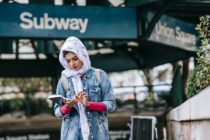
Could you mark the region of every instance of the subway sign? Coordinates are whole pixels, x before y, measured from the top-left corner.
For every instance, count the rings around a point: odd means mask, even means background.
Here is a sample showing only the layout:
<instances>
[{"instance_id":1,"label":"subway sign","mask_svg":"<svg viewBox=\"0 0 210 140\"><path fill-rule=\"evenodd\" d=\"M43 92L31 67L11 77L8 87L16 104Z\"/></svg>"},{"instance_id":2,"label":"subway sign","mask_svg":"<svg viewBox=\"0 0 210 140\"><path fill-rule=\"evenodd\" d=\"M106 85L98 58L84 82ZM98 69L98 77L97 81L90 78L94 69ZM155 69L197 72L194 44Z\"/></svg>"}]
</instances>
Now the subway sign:
<instances>
[{"instance_id":1,"label":"subway sign","mask_svg":"<svg viewBox=\"0 0 210 140\"><path fill-rule=\"evenodd\" d=\"M185 49L196 50L199 45L199 39L196 31L195 30L195 26L186 22L164 15L160 18L160 19L156 24L149 38L149 40L150 40L174 46L180 47ZM150 20L154 14L153 13L149 13L147 19Z\"/></svg>"},{"instance_id":2,"label":"subway sign","mask_svg":"<svg viewBox=\"0 0 210 140\"><path fill-rule=\"evenodd\" d=\"M88 18L64 18L50 17L47 12L43 14L43 17L39 17L33 16L33 14L29 12L22 12L20 15L20 24L19 24L22 29L28 30L33 29L40 30L68 30L77 31L82 34L86 32L87 27L88 23Z\"/></svg>"},{"instance_id":3,"label":"subway sign","mask_svg":"<svg viewBox=\"0 0 210 140\"><path fill-rule=\"evenodd\" d=\"M6 4L2 3L0 6L1 11L0 14L0 37L6 37L29 38L65 38L72 35L85 39L85 38L90 39L137 39L137 27L136 10L133 8L125 8L103 7L88 7L66 6L42 5L20 4Z\"/></svg>"}]
</instances>

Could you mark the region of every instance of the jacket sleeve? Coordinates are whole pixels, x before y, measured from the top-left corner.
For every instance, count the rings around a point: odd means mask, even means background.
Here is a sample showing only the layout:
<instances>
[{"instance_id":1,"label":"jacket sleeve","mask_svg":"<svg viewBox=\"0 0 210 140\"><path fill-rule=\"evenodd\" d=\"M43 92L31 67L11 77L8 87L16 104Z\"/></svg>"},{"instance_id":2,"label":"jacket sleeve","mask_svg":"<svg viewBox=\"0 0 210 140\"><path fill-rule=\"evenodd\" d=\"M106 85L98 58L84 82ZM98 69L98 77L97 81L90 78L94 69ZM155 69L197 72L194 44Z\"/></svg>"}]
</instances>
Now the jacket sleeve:
<instances>
[{"instance_id":1,"label":"jacket sleeve","mask_svg":"<svg viewBox=\"0 0 210 140\"><path fill-rule=\"evenodd\" d=\"M107 74L107 73L102 70L101 71L101 80L100 85L101 83L102 97L102 104L103 102L106 106L106 108L108 112L112 112L114 111L116 107L116 103L115 99L113 95L113 90L111 84L111 83Z\"/></svg>"},{"instance_id":2,"label":"jacket sleeve","mask_svg":"<svg viewBox=\"0 0 210 140\"><path fill-rule=\"evenodd\" d=\"M63 83L61 78L58 82L56 90L56 94L57 94L61 95L65 97L66 92L63 86ZM63 116L60 110L60 107L63 106L56 103L54 105L54 113L57 118L61 119Z\"/></svg>"}]
</instances>

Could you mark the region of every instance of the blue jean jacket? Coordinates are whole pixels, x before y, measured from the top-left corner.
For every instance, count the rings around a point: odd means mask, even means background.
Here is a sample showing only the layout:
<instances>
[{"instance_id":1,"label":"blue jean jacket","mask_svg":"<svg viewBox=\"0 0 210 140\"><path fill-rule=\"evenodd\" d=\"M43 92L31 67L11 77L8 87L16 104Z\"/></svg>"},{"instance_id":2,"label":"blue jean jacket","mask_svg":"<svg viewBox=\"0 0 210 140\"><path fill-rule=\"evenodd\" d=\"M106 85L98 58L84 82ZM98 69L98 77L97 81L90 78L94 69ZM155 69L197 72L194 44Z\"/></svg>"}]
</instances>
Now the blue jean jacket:
<instances>
[{"instance_id":1,"label":"blue jean jacket","mask_svg":"<svg viewBox=\"0 0 210 140\"><path fill-rule=\"evenodd\" d=\"M90 130L89 140L109 140L109 129L108 124L107 113L110 112L114 111L116 106L115 98L113 96L113 92L111 84L107 74L102 70L100 70L100 81L96 78L95 69L91 67L85 74L82 79L83 86L84 90L88 96L89 101L97 102L101 102L105 104L108 111L104 112L92 111L86 109L86 113ZM63 116L60 111L60 106L62 105L56 104L55 104L54 108L55 116L62 120L61 133L61 140L83 140L80 125L79 113L77 104L71 110L70 114ZM66 97L72 99L75 95L75 93L71 77L68 80L69 91L67 92L64 87L64 80L60 79L57 86L56 94L60 94Z\"/></svg>"}]
</instances>

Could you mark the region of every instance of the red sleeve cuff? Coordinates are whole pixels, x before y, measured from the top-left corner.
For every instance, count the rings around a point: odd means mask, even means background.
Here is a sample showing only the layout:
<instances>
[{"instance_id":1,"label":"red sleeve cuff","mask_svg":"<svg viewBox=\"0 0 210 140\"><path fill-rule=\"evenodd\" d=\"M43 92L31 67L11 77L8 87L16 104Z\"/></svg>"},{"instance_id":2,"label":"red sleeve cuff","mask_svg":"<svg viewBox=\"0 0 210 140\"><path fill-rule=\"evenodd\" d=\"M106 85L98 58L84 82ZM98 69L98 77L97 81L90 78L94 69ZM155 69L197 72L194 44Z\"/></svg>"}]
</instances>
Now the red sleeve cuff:
<instances>
[{"instance_id":1,"label":"red sleeve cuff","mask_svg":"<svg viewBox=\"0 0 210 140\"><path fill-rule=\"evenodd\" d=\"M65 115L70 113L71 109L72 108L70 108L66 105L64 105L60 107L60 111L62 115Z\"/></svg>"},{"instance_id":2,"label":"red sleeve cuff","mask_svg":"<svg viewBox=\"0 0 210 140\"><path fill-rule=\"evenodd\" d=\"M105 112L107 110L105 104L104 104L100 102L89 102L89 107L86 109L90 110L102 112Z\"/></svg>"}]
</instances>

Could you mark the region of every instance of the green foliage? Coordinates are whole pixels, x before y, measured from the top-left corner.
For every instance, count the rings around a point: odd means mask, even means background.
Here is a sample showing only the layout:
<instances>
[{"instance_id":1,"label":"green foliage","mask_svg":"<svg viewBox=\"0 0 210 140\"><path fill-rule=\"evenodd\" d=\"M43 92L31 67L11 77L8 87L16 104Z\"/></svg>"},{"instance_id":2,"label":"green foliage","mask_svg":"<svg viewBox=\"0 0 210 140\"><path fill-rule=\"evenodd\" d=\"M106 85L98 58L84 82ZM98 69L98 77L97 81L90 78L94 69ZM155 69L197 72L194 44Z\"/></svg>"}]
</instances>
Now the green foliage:
<instances>
[{"instance_id":1,"label":"green foliage","mask_svg":"<svg viewBox=\"0 0 210 140\"><path fill-rule=\"evenodd\" d=\"M33 93L39 90L40 87L44 88L44 90L48 90L48 91L52 90L51 83L51 78L49 77L46 77L42 78L1 78L0 81L0 86L14 86L14 85L18 87L20 90L22 92L27 94L28 93Z\"/></svg>"},{"instance_id":2,"label":"green foliage","mask_svg":"<svg viewBox=\"0 0 210 140\"><path fill-rule=\"evenodd\" d=\"M196 66L188 80L186 90L186 94L188 98L189 98L195 95L203 89L209 85L210 85L210 64L208 63L203 63L205 64L200 64Z\"/></svg>"},{"instance_id":3,"label":"green foliage","mask_svg":"<svg viewBox=\"0 0 210 140\"><path fill-rule=\"evenodd\" d=\"M45 98L35 98L34 95L37 91L41 90L42 91L51 91L52 89L51 81L52 83L52 81L50 77L46 77L38 78L33 77L31 78L0 78L0 87L18 87L20 91L18 91L25 94L25 98L20 98L4 99L5 98L0 99L0 116L7 113L10 113L19 111L24 112L25 115L28 116L36 115L42 113L50 113L52 109ZM6 91L2 91L4 92L0 93L1 96L10 93L3 93Z\"/></svg>"},{"instance_id":4,"label":"green foliage","mask_svg":"<svg viewBox=\"0 0 210 140\"><path fill-rule=\"evenodd\" d=\"M200 17L200 22L197 26L196 29L199 33L200 38L201 36L202 41L202 45L197 53L198 55L197 61L198 63L195 68L192 72L187 82L186 91L186 96L189 98L195 95L203 89L210 85L210 48L209 44L210 34L210 18L203 16L204 17Z\"/></svg>"},{"instance_id":5,"label":"green foliage","mask_svg":"<svg viewBox=\"0 0 210 140\"><path fill-rule=\"evenodd\" d=\"M28 96L24 99L16 99L18 98L7 100L0 100L0 116L7 113L10 113L18 111L25 112L23 113L27 116L30 116L39 114L44 113L51 113L52 109L46 101L46 99L34 99L33 97L29 96Z\"/></svg>"}]
</instances>

